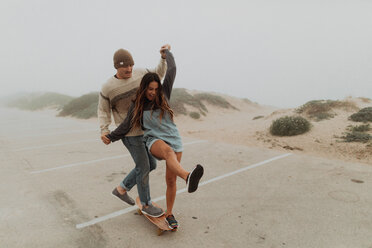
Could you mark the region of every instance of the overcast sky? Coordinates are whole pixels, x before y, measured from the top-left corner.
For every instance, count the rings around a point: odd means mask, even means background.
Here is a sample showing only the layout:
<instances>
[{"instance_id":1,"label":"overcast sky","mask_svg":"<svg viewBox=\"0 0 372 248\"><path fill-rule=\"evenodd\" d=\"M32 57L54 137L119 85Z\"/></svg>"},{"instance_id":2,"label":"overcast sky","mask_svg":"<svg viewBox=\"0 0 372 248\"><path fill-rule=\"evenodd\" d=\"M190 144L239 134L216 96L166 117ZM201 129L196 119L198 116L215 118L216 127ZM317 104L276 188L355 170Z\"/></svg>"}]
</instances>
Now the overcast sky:
<instances>
[{"instance_id":1,"label":"overcast sky","mask_svg":"<svg viewBox=\"0 0 372 248\"><path fill-rule=\"evenodd\" d=\"M111 0L107 1L81 0L2 0L0 10L1 32L0 61L1 71L0 80L1 88L0 95L6 95L21 91L51 91L76 96L99 90L104 82L115 73L112 60L113 53L120 48L128 49L133 55L136 67L155 68L160 57L159 48L166 43L171 44L178 68L175 87L217 92L248 99L263 104L281 107L296 107L310 100L321 99L342 99L348 96L372 98L372 1L368 0L310 0L306 1L296 0L240 0L137 1Z\"/></svg>"}]
</instances>

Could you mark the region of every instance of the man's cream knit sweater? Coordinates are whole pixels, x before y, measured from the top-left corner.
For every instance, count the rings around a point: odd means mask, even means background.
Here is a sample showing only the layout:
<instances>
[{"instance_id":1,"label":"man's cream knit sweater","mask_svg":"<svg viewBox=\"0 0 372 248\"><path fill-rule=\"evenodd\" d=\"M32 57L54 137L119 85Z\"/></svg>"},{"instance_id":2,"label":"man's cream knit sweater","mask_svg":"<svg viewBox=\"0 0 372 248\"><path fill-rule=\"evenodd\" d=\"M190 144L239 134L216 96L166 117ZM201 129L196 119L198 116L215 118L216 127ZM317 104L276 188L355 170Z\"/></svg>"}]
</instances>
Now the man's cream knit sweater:
<instances>
[{"instance_id":1,"label":"man's cream knit sweater","mask_svg":"<svg viewBox=\"0 0 372 248\"><path fill-rule=\"evenodd\" d=\"M128 79L119 79L114 76L109 79L102 87L99 97L98 108L97 112L100 125L101 133L109 133L109 126L111 123L111 112L113 116L116 126L120 125L125 118L132 99L134 99L137 90L139 86L143 76L148 72L156 72L162 80L164 76L167 68L165 59L161 59L158 65L155 69L151 70L145 69L133 69L132 77ZM134 136L143 135L143 131L139 128L134 128L125 136Z\"/></svg>"}]
</instances>

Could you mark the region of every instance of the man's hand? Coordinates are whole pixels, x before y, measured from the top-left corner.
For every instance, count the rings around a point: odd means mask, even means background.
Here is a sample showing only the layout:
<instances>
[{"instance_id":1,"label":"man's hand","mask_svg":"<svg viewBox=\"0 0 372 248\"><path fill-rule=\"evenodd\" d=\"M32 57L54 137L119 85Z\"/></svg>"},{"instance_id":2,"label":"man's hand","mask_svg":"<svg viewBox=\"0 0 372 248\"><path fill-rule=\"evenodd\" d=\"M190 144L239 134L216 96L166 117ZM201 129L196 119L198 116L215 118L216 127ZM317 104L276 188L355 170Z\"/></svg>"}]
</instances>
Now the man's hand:
<instances>
[{"instance_id":1,"label":"man's hand","mask_svg":"<svg viewBox=\"0 0 372 248\"><path fill-rule=\"evenodd\" d=\"M169 50L170 52L171 46L168 44L166 44L162 46L160 50L161 57L164 59L166 58L165 50Z\"/></svg>"},{"instance_id":2,"label":"man's hand","mask_svg":"<svg viewBox=\"0 0 372 248\"><path fill-rule=\"evenodd\" d=\"M103 142L103 143L107 145L111 143L111 140L105 136L110 133L102 133L101 135L101 139Z\"/></svg>"}]
</instances>

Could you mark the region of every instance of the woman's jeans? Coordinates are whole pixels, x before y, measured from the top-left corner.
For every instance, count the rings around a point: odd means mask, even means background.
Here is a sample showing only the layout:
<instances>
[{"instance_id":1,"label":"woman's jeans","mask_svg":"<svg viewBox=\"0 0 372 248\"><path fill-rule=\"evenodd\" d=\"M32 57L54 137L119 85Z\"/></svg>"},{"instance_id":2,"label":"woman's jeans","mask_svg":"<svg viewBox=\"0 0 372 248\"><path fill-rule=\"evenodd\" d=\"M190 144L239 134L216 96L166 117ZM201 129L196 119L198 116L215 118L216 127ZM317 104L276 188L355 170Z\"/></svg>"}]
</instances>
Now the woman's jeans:
<instances>
[{"instance_id":1,"label":"woman's jeans","mask_svg":"<svg viewBox=\"0 0 372 248\"><path fill-rule=\"evenodd\" d=\"M130 171L130 172L119 185L129 192L133 186L137 184L137 188L140 200L142 205L146 205L151 204L150 190L149 185L149 172L156 168L156 162L155 158L151 155L147 149L143 140L143 136L127 136L122 139L123 144L124 144L130 153L135 163L135 168Z\"/></svg>"}]
</instances>

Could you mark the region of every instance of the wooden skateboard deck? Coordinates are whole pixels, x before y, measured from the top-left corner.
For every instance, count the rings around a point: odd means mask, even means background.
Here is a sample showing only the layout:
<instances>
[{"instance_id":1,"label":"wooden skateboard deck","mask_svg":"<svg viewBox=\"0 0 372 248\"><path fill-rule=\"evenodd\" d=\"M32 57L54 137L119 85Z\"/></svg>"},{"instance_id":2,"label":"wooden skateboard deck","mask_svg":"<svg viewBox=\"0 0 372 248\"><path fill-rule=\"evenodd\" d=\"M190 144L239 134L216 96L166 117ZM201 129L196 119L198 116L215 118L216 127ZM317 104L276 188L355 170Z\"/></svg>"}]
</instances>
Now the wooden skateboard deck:
<instances>
[{"instance_id":1,"label":"wooden skateboard deck","mask_svg":"<svg viewBox=\"0 0 372 248\"><path fill-rule=\"evenodd\" d=\"M158 227L157 233L159 237L161 235L166 231L175 231L178 229L173 229L169 227L164 214L162 216L158 217L152 217L145 214L141 212L142 207L143 207L140 201L139 197L136 198L136 203L138 207L139 207L138 212L140 215L144 215L147 219ZM160 206L153 202L152 203L153 205L160 208Z\"/></svg>"}]
</instances>

